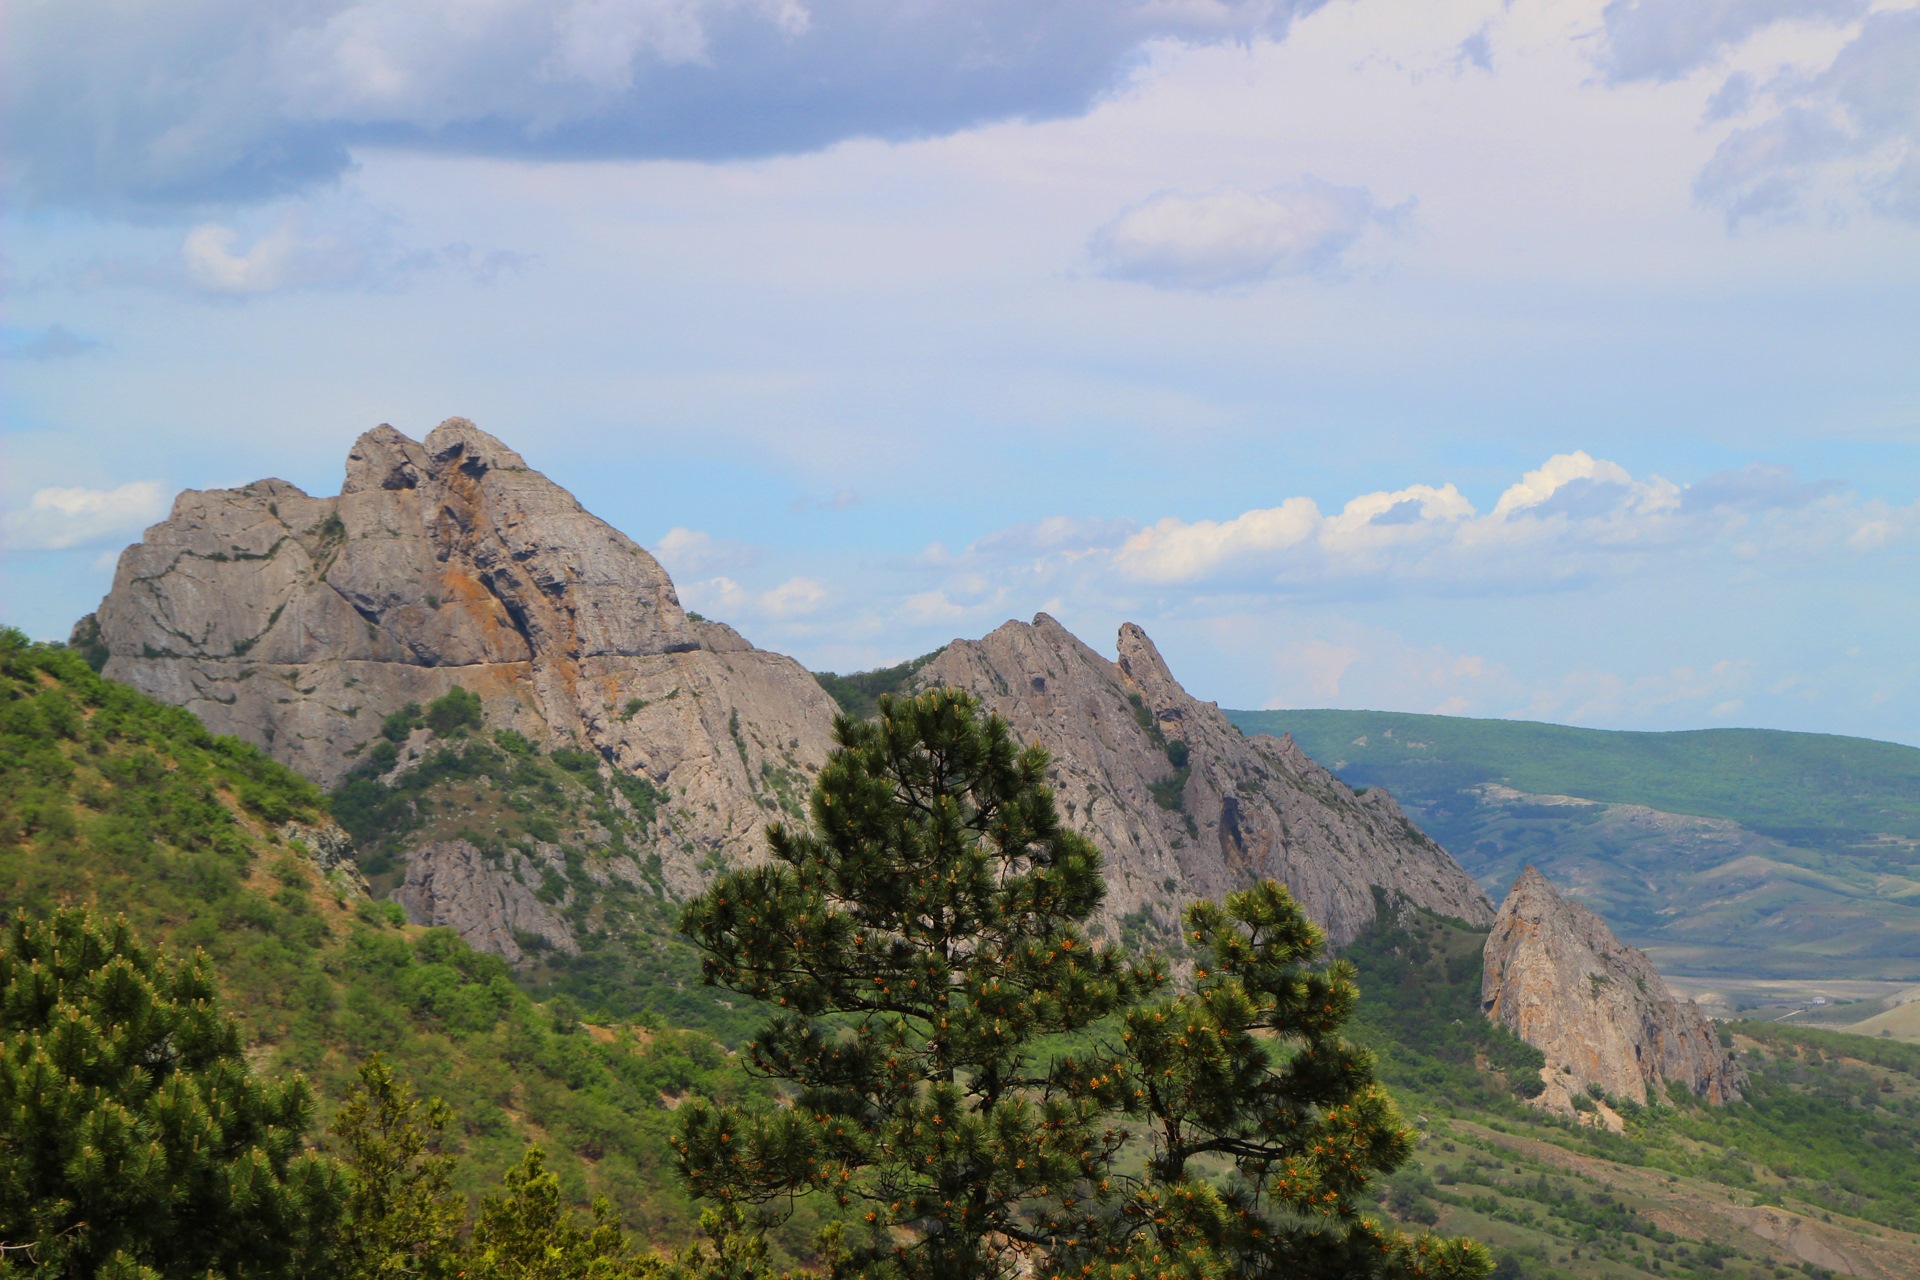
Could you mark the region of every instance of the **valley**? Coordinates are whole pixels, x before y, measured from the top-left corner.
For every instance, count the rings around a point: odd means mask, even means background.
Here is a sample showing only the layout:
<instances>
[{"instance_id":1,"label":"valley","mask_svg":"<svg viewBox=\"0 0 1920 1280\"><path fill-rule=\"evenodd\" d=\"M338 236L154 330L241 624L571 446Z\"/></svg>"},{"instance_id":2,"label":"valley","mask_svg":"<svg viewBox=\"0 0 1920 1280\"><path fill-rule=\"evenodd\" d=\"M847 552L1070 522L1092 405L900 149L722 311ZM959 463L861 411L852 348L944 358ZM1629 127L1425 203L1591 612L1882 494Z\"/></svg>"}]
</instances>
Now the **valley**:
<instances>
[{"instance_id":1,"label":"valley","mask_svg":"<svg viewBox=\"0 0 1920 1280\"><path fill-rule=\"evenodd\" d=\"M1843 1007L1855 1022L1906 998L1920 980L1920 748L1819 735L1736 730L1635 735L1516 722L1348 711L1232 711L1229 716L1243 731L1287 733L1354 787L1385 786L1493 894L1531 863L1607 919L1622 938L1652 954L1663 970L1724 1013L1802 1008L1817 1021L1832 1021Z\"/></svg>"}]
</instances>

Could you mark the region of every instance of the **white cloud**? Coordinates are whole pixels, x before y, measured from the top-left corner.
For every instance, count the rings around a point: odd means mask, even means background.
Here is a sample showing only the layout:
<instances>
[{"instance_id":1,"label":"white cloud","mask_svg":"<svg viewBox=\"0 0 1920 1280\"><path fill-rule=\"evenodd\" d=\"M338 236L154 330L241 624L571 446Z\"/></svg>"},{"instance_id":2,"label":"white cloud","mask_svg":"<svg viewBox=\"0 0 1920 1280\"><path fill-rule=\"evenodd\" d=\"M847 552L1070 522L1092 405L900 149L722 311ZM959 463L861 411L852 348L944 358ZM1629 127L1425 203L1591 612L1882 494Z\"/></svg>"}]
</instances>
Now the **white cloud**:
<instances>
[{"instance_id":1,"label":"white cloud","mask_svg":"<svg viewBox=\"0 0 1920 1280\"><path fill-rule=\"evenodd\" d=\"M1567 672L1557 683L1534 691L1519 714L1528 718L1580 724L1645 722L1675 708L1690 708L1722 720L1744 706L1743 695L1755 684L1753 668L1750 661L1722 658L1701 667L1681 666L1658 672L1632 676L1602 669L1585 668Z\"/></svg>"},{"instance_id":2,"label":"white cloud","mask_svg":"<svg viewBox=\"0 0 1920 1280\"><path fill-rule=\"evenodd\" d=\"M827 601L829 594L825 584L816 579L796 576L762 594L759 604L760 611L768 617L782 619L804 616L817 612Z\"/></svg>"},{"instance_id":3,"label":"white cloud","mask_svg":"<svg viewBox=\"0 0 1920 1280\"><path fill-rule=\"evenodd\" d=\"M171 255L112 257L59 271L61 282L83 292L102 288L138 288L231 300L249 299L292 290L327 288L385 291L403 288L426 274L448 272L485 286L531 261L530 255L506 250L484 250L459 241L436 248L409 247L397 242L395 220L347 195L339 199L307 202L269 224L243 219L240 226L208 221L189 228Z\"/></svg>"},{"instance_id":4,"label":"white cloud","mask_svg":"<svg viewBox=\"0 0 1920 1280\"><path fill-rule=\"evenodd\" d=\"M7 551L61 550L127 537L165 516L168 506L167 491L160 481L131 482L108 490L75 487L46 487L33 493L26 508L6 513L0 520L0 539Z\"/></svg>"},{"instance_id":5,"label":"white cloud","mask_svg":"<svg viewBox=\"0 0 1920 1280\"><path fill-rule=\"evenodd\" d=\"M1691 488L1658 476L1636 477L1613 461L1574 451L1553 456L1506 487L1484 515L1454 484L1419 484L1358 495L1330 516L1304 495L1221 519L1164 518L1119 537L1126 522L1064 521L1055 527L1075 534L1044 553L1034 550L1039 525L1022 525L981 538L958 553L943 551L914 562L922 572L947 574L947 583L991 581L1003 589L1017 581L1026 597L1063 588L1080 599L1126 600L1143 587L1195 597L1218 594L1323 599L1374 597L1389 590L1439 594L1532 593L1638 572L1654 557L1722 555L1748 566L1806 561L1842 552L1873 553L1920 536L1920 503L1903 509L1838 491L1835 483L1804 483L1785 467L1758 465L1708 476ZM931 592L914 610L925 616L944 596Z\"/></svg>"},{"instance_id":6,"label":"white cloud","mask_svg":"<svg viewBox=\"0 0 1920 1280\"><path fill-rule=\"evenodd\" d=\"M1597 488L1628 488L1632 479L1619 464L1594 459L1583 450L1569 454L1555 455L1539 468L1526 473L1520 481L1503 492L1493 511L1495 519L1503 519L1518 512L1539 509L1576 482Z\"/></svg>"},{"instance_id":7,"label":"white cloud","mask_svg":"<svg viewBox=\"0 0 1920 1280\"><path fill-rule=\"evenodd\" d=\"M242 248L242 234L232 227L209 223L196 227L187 234L180 251L187 278L195 287L210 293L237 296L264 294L292 286L328 283L356 276L366 270L365 260L348 245L328 237L306 238L285 222Z\"/></svg>"},{"instance_id":8,"label":"white cloud","mask_svg":"<svg viewBox=\"0 0 1920 1280\"><path fill-rule=\"evenodd\" d=\"M656 540L648 549L674 577L703 575L752 567L762 559L760 549L742 542L718 539L703 531L676 526Z\"/></svg>"},{"instance_id":9,"label":"white cloud","mask_svg":"<svg viewBox=\"0 0 1920 1280\"><path fill-rule=\"evenodd\" d=\"M1906 7L1870 11L1847 29L1847 41L1827 65L1772 67L1761 81L1745 70L1731 74L1709 104L1709 118L1738 120L1697 175L1693 194L1700 203L1723 212L1731 229L1749 220L1774 221L1796 217L1825 204L1836 215L1861 206L1888 218L1920 224L1920 56L1920 8ZM1813 7L1835 21L1860 16L1866 5L1837 2Z\"/></svg>"},{"instance_id":10,"label":"white cloud","mask_svg":"<svg viewBox=\"0 0 1920 1280\"><path fill-rule=\"evenodd\" d=\"M1203 578L1234 564L1290 551L1311 539L1324 522L1313 500L1296 496L1273 508L1249 511L1226 521L1202 520L1189 523L1170 516L1130 537L1113 557L1123 574L1151 582L1178 582Z\"/></svg>"},{"instance_id":11,"label":"white cloud","mask_svg":"<svg viewBox=\"0 0 1920 1280\"><path fill-rule=\"evenodd\" d=\"M1338 265L1349 248L1373 225L1396 220L1411 210L1411 204L1383 211L1367 190L1335 185L1311 177L1259 192L1229 187L1206 194L1161 193L1131 208L1094 234L1088 250L1104 275L1170 289L1214 290L1258 283L1271 278L1324 272Z\"/></svg>"},{"instance_id":12,"label":"white cloud","mask_svg":"<svg viewBox=\"0 0 1920 1280\"><path fill-rule=\"evenodd\" d=\"M793 577L763 592L748 589L732 578L721 576L682 584L679 593L684 604L694 612L731 623L759 621L791 621L815 614L829 602L832 594L826 584L815 578Z\"/></svg>"}]
</instances>

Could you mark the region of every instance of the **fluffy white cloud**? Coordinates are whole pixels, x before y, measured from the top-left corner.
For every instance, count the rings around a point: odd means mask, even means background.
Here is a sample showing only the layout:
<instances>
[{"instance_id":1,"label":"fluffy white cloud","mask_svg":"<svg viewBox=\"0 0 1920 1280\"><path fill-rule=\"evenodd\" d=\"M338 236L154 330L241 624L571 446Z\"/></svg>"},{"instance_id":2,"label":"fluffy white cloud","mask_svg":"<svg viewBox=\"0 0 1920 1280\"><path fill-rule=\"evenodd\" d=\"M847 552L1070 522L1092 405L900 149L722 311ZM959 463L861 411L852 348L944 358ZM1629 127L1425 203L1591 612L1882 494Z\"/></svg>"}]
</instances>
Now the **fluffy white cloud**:
<instances>
[{"instance_id":1,"label":"fluffy white cloud","mask_svg":"<svg viewBox=\"0 0 1920 1280\"><path fill-rule=\"evenodd\" d=\"M10 176L21 199L111 207L271 198L312 187L346 171L353 146L376 145L541 158L672 157L712 159L806 151L857 135L899 138L945 133L993 120L1078 115L1127 74L1143 44L1160 38L1205 42L1285 34L1293 18L1325 0L926 0L909 6L877 0L320 0L266 5L253 0L64 0L14 6L0 73L11 130Z\"/></svg>"},{"instance_id":2,"label":"fluffy white cloud","mask_svg":"<svg viewBox=\"0 0 1920 1280\"><path fill-rule=\"evenodd\" d=\"M80 487L46 487L34 492L25 508L0 515L0 540L6 551L62 550L130 536L166 515L168 504L166 489L159 481L130 482L111 489L92 489Z\"/></svg>"},{"instance_id":3,"label":"fluffy white cloud","mask_svg":"<svg viewBox=\"0 0 1920 1280\"><path fill-rule=\"evenodd\" d=\"M1149 582L1181 582L1209 577L1226 568L1288 552L1311 539L1324 524L1318 506L1309 498L1291 498L1277 507L1250 511L1225 521L1202 520L1189 523L1170 516L1130 537L1113 557L1123 574Z\"/></svg>"},{"instance_id":4,"label":"fluffy white cloud","mask_svg":"<svg viewBox=\"0 0 1920 1280\"><path fill-rule=\"evenodd\" d=\"M1311 177L1258 192L1230 187L1205 194L1161 193L1129 209L1093 235L1088 250L1103 274L1171 289L1211 290L1252 284L1275 277L1316 273L1332 268L1369 227L1403 217L1412 205L1384 211L1365 189L1338 186Z\"/></svg>"},{"instance_id":5,"label":"fluffy white cloud","mask_svg":"<svg viewBox=\"0 0 1920 1280\"><path fill-rule=\"evenodd\" d=\"M244 296L268 293L292 286L328 283L354 277L366 270L366 263L352 247L329 237L304 238L286 223L244 245L240 233L232 227L209 223L190 230L181 246L181 256L188 281L196 288L214 294Z\"/></svg>"},{"instance_id":6,"label":"fluffy white cloud","mask_svg":"<svg viewBox=\"0 0 1920 1280\"><path fill-rule=\"evenodd\" d=\"M1718 554L1743 563L1869 552L1914 540L1920 533L1920 506L1896 508L1841 492L1833 482L1803 483L1788 468L1760 465L1712 475L1687 488L1659 476L1635 477L1615 462L1576 451L1553 456L1504 489L1484 514L1454 485L1419 485L1358 495L1331 515L1303 495L1224 519L1165 519L1140 527L1117 522L1062 521L1044 551L1034 547L1036 525L990 534L961 551L922 556L919 568L949 574L948 583L992 581L1003 593L1015 582L1026 597L1061 589L1078 599L1127 600L1143 588L1201 596L1233 595L1325 599L1376 597L1384 591L1448 594L1529 593L1638 572L1653 557ZM917 619L934 617L950 596L945 582L912 607Z\"/></svg>"}]
</instances>

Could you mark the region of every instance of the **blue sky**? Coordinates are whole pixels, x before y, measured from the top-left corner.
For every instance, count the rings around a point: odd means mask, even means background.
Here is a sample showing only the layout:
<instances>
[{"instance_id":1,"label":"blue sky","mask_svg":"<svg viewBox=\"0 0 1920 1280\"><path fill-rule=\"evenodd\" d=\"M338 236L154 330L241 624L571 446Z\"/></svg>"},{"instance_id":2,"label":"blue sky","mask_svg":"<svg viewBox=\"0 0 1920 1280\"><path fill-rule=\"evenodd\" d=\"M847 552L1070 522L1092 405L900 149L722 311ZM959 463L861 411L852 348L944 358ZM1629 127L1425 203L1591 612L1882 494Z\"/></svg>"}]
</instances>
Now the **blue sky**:
<instances>
[{"instance_id":1,"label":"blue sky","mask_svg":"<svg viewBox=\"0 0 1920 1280\"><path fill-rule=\"evenodd\" d=\"M873 667L1046 608L1103 650L1121 620L1146 625L1194 693L1229 705L1382 707L1641 728L1760 725L1920 741L1920 12L1912 0L1300 0L318 0L292 7L237 0L29 0L8 11L4 326L0 328L0 615L38 635L58 636L107 589L115 554L181 490L276 476L331 494L352 438L383 420L419 436L451 414L471 417L663 558L688 604L820 669Z\"/></svg>"}]
</instances>

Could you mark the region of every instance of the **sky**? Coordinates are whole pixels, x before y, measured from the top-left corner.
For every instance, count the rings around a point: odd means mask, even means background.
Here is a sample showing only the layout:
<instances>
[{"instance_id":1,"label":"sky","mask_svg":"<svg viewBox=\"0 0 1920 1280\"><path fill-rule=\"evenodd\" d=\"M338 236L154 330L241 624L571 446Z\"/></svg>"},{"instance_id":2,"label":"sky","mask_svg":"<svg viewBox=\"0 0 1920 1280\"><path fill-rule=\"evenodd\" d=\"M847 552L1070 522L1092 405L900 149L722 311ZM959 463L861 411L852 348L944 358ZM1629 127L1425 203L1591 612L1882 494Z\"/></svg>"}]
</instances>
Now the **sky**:
<instances>
[{"instance_id":1,"label":"sky","mask_svg":"<svg viewBox=\"0 0 1920 1280\"><path fill-rule=\"evenodd\" d=\"M110 586L115 558L180 492L274 476L331 495L354 437L383 421L419 438L448 416L470 417L661 558L686 605L820 671L884 666L1044 609L1107 654L1122 621L1144 625L1192 693L1230 707L1350 707L1537 719L1613 728L1776 727L1920 742L1920 13L1913 0L308 0L13 0L0 56L6 196L0 229L0 621L58 639Z\"/></svg>"}]
</instances>

